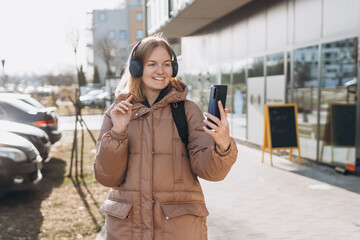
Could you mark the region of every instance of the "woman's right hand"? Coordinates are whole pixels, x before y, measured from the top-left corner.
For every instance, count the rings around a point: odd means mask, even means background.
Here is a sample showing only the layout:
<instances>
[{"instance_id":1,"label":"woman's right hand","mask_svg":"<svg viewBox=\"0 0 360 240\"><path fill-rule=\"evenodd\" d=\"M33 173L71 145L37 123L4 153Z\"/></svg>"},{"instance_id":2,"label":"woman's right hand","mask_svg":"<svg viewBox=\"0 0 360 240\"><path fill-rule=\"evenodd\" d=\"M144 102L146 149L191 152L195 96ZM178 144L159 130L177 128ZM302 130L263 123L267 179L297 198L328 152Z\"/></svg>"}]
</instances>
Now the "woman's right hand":
<instances>
[{"instance_id":1,"label":"woman's right hand","mask_svg":"<svg viewBox=\"0 0 360 240\"><path fill-rule=\"evenodd\" d=\"M130 121L132 112L132 104L130 103L133 97L133 95L132 95L127 99L122 101L116 104L112 111L110 113L113 126L112 131L116 132L117 133L122 133L126 132L127 127Z\"/></svg>"}]
</instances>

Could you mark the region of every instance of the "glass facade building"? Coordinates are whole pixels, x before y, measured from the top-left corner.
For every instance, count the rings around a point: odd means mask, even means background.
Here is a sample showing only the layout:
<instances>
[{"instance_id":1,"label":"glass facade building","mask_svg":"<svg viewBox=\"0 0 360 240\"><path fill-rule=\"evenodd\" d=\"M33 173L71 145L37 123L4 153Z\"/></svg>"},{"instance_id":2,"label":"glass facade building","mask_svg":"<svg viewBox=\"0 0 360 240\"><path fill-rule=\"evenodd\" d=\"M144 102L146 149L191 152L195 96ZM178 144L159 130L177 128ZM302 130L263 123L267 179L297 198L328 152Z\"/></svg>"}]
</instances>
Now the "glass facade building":
<instances>
[{"instance_id":1,"label":"glass facade building","mask_svg":"<svg viewBox=\"0 0 360 240\"><path fill-rule=\"evenodd\" d=\"M298 120L301 153L304 158L340 167L354 166L360 170L360 120L358 80L359 74L360 0L253 0L187 36L181 36L180 74L182 78L190 87L189 97L197 103L206 112L210 84L218 83L229 85L227 103L232 134L235 138L262 146L264 126L264 105L271 104L296 103L298 108ZM344 111L339 115L337 109L340 105ZM341 132L334 126L340 126Z\"/></svg>"}]
</instances>

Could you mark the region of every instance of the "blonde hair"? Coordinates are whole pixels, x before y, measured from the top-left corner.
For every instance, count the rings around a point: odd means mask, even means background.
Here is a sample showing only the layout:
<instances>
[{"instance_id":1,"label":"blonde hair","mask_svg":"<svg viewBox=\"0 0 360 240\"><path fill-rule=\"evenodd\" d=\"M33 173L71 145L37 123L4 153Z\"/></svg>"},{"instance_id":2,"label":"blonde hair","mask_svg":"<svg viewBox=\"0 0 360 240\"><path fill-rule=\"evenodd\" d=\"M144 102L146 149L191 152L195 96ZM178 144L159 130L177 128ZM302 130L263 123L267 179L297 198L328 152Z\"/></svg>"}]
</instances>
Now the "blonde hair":
<instances>
[{"instance_id":1,"label":"blonde hair","mask_svg":"<svg viewBox=\"0 0 360 240\"><path fill-rule=\"evenodd\" d=\"M144 94L143 84L142 77L135 78L131 75L129 71L129 67L130 61L133 56L130 54L128 58L124 73L121 78L119 83L115 91L115 99L120 97L121 99L129 97L131 95L133 95L133 102L142 102L146 100L146 96ZM154 49L160 46L164 48L168 52L172 59L174 58L173 53L169 44L162 36L160 33L156 35L150 36L142 39L140 44L134 53L134 57L133 59L141 62L143 66L145 62L150 56ZM169 85L170 89L174 88L179 91L182 91L182 88L180 84L178 79L172 78Z\"/></svg>"}]
</instances>

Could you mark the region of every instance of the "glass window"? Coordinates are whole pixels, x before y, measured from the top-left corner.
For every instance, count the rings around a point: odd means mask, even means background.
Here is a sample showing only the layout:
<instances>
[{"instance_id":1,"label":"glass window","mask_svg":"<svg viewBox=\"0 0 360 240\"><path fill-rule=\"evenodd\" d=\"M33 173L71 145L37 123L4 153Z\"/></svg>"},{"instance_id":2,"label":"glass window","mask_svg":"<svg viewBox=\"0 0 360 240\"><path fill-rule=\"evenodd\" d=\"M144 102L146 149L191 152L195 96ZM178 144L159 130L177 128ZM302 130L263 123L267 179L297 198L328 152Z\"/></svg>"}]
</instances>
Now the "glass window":
<instances>
[{"instance_id":1,"label":"glass window","mask_svg":"<svg viewBox=\"0 0 360 240\"><path fill-rule=\"evenodd\" d=\"M128 52L127 48L120 48L119 53L120 59L124 62L126 62L126 60L128 56Z\"/></svg>"},{"instance_id":2,"label":"glass window","mask_svg":"<svg viewBox=\"0 0 360 240\"><path fill-rule=\"evenodd\" d=\"M221 84L225 84L229 87L231 78L230 73L231 75L231 65L229 64L224 64L223 66L222 64L221 71Z\"/></svg>"},{"instance_id":3,"label":"glass window","mask_svg":"<svg viewBox=\"0 0 360 240\"><path fill-rule=\"evenodd\" d=\"M354 146L335 146L335 143L341 145L335 136L332 122L336 115L332 114L332 110L335 106L349 112L342 112L342 116L341 121L345 121L343 126L347 126L341 131L346 132L350 129L351 132L355 132L355 116L353 122L346 122L347 117L356 112L351 110L355 108L355 99L356 91L355 91L357 75L357 52L358 38L352 38L339 41L323 44L321 51L322 62L321 69L322 72L321 87L320 140L320 161L332 164L341 165L348 163L355 164L355 134L353 139ZM348 138L352 134L347 134Z\"/></svg>"},{"instance_id":4,"label":"glass window","mask_svg":"<svg viewBox=\"0 0 360 240\"><path fill-rule=\"evenodd\" d=\"M232 75L233 77L232 96L233 114L231 114L231 125L232 127L231 132L235 137L246 140L246 131L247 123L246 125L247 103L246 98L247 94L246 83L246 74L245 76L246 68L246 61L244 60L242 61L238 61L234 62Z\"/></svg>"},{"instance_id":5,"label":"glass window","mask_svg":"<svg viewBox=\"0 0 360 240\"><path fill-rule=\"evenodd\" d=\"M348 39L331 43L323 44L322 49L322 79L321 84L322 88L332 88L345 87L346 83L350 81L357 76L356 59L356 47L357 41L356 37L351 39Z\"/></svg>"},{"instance_id":6,"label":"glass window","mask_svg":"<svg viewBox=\"0 0 360 240\"><path fill-rule=\"evenodd\" d=\"M106 22L107 18L107 17L106 13L102 12L100 13L99 14L99 21L102 22Z\"/></svg>"},{"instance_id":7,"label":"glass window","mask_svg":"<svg viewBox=\"0 0 360 240\"><path fill-rule=\"evenodd\" d=\"M188 85L189 93L187 97L191 100L197 103L201 102L201 95L200 91L201 83L200 85L201 79L201 75L198 70L194 70L184 75L185 79L185 83Z\"/></svg>"},{"instance_id":8,"label":"glass window","mask_svg":"<svg viewBox=\"0 0 360 240\"><path fill-rule=\"evenodd\" d=\"M256 57L258 58L253 58L249 59L248 70L248 77L257 77L264 76L264 57Z\"/></svg>"},{"instance_id":9,"label":"glass window","mask_svg":"<svg viewBox=\"0 0 360 240\"><path fill-rule=\"evenodd\" d=\"M143 30L137 30L136 32L136 36L137 40L139 40L143 39L144 35Z\"/></svg>"},{"instance_id":10,"label":"glass window","mask_svg":"<svg viewBox=\"0 0 360 240\"><path fill-rule=\"evenodd\" d=\"M289 52L287 52L287 62L286 66L287 70L286 75L286 96L285 94L286 99L286 103L292 103L293 101L292 92L291 75L291 53Z\"/></svg>"},{"instance_id":11,"label":"glass window","mask_svg":"<svg viewBox=\"0 0 360 240\"><path fill-rule=\"evenodd\" d=\"M305 47L307 48L296 49L294 52L294 81L293 85L294 95L294 101L297 105L298 111L298 119L299 133L301 149L301 153L304 157L316 160L317 142L317 115L318 93L317 89L318 81L318 61L317 56L318 50L318 46Z\"/></svg>"},{"instance_id":12,"label":"glass window","mask_svg":"<svg viewBox=\"0 0 360 240\"><path fill-rule=\"evenodd\" d=\"M141 12L137 12L136 15L136 21L140 22L143 21L143 13Z\"/></svg>"},{"instance_id":13,"label":"glass window","mask_svg":"<svg viewBox=\"0 0 360 240\"><path fill-rule=\"evenodd\" d=\"M115 30L109 30L108 33L108 38L111 39L115 39L116 38L116 34Z\"/></svg>"},{"instance_id":14,"label":"glass window","mask_svg":"<svg viewBox=\"0 0 360 240\"><path fill-rule=\"evenodd\" d=\"M266 99L266 104L281 104L285 103L286 82L284 74L284 54L282 51L281 53L277 53L266 56L266 76L267 76L265 85Z\"/></svg>"},{"instance_id":15,"label":"glass window","mask_svg":"<svg viewBox=\"0 0 360 240\"><path fill-rule=\"evenodd\" d=\"M127 38L127 34L126 30L120 30L119 33L119 38L123 40Z\"/></svg>"},{"instance_id":16,"label":"glass window","mask_svg":"<svg viewBox=\"0 0 360 240\"><path fill-rule=\"evenodd\" d=\"M174 10L173 12L175 5L174 0L169 0L169 16L173 16L173 14Z\"/></svg>"},{"instance_id":17,"label":"glass window","mask_svg":"<svg viewBox=\"0 0 360 240\"><path fill-rule=\"evenodd\" d=\"M282 75L284 74L284 54L282 53L276 53L278 54L274 54L266 56L266 60L267 76Z\"/></svg>"},{"instance_id":18,"label":"glass window","mask_svg":"<svg viewBox=\"0 0 360 240\"><path fill-rule=\"evenodd\" d=\"M203 71L202 72L200 76L201 86L202 88L200 102L199 106L202 111L208 111L208 106L210 94L210 90L211 86L212 85L217 83L216 79L217 69L216 67L209 67L207 70Z\"/></svg>"},{"instance_id":19,"label":"glass window","mask_svg":"<svg viewBox=\"0 0 360 240\"><path fill-rule=\"evenodd\" d=\"M221 84L224 84L228 86L227 92L226 107L227 109L228 107L228 112L231 113L233 112L232 100L231 97L232 97L231 92L231 64L223 64L221 67Z\"/></svg>"}]
</instances>

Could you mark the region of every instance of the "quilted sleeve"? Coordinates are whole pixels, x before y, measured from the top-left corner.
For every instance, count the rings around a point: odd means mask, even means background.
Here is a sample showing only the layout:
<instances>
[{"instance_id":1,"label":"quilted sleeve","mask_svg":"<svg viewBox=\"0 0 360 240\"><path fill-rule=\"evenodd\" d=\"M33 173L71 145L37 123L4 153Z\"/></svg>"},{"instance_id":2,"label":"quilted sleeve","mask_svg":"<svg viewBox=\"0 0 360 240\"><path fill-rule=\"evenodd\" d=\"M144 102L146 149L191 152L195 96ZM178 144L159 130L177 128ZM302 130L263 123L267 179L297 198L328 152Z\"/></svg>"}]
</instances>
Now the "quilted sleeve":
<instances>
[{"instance_id":1,"label":"quilted sleeve","mask_svg":"<svg viewBox=\"0 0 360 240\"><path fill-rule=\"evenodd\" d=\"M127 132L122 134L117 134L112 131L112 124L110 115L110 111L113 109L114 105L111 105L108 109L104 115L102 124L97 141L96 146L96 153L94 165L94 171L96 180L103 185L109 187L116 187L122 183L126 175L127 166L128 158L128 139Z\"/></svg>"},{"instance_id":2,"label":"quilted sleeve","mask_svg":"<svg viewBox=\"0 0 360 240\"><path fill-rule=\"evenodd\" d=\"M203 129L204 124L203 121L204 117L199 107L194 103L190 101L185 101L185 108L188 121L189 131L189 142L187 147L193 172L202 178L211 181L220 181L224 179L235 162L237 157L238 150L235 142L232 137L229 149L225 152L220 152L211 136L206 133Z\"/></svg>"}]
</instances>

